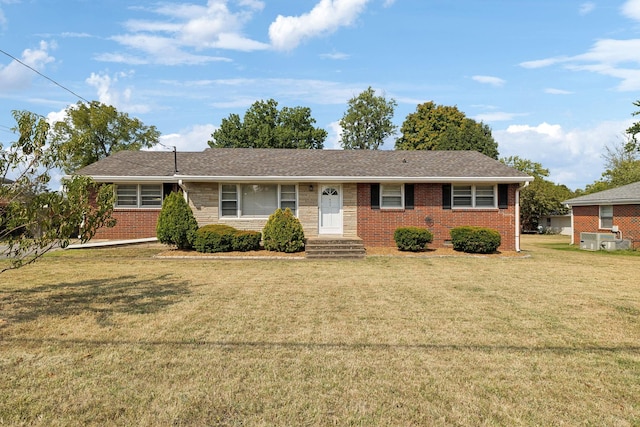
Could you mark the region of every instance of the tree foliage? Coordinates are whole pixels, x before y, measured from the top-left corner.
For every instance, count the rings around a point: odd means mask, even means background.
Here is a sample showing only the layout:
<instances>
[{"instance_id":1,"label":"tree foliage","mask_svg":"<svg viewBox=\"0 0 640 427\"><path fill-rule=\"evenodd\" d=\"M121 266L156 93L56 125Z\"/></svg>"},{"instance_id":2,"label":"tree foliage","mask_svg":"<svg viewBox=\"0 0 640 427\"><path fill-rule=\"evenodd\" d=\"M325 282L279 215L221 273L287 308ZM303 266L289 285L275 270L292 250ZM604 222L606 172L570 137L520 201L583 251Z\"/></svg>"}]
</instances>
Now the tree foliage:
<instances>
[{"instance_id":1,"label":"tree foliage","mask_svg":"<svg viewBox=\"0 0 640 427\"><path fill-rule=\"evenodd\" d=\"M129 117L127 113L118 112L115 107L103 104L97 101L93 101L89 103L80 102L66 109L66 115L64 120L54 124L52 132L52 142L60 148L59 156L64 170L68 173L72 173L80 168L123 150L138 150L151 147L158 142L160 134L154 126L145 126L139 119Z\"/></svg>"},{"instance_id":2,"label":"tree foliage","mask_svg":"<svg viewBox=\"0 0 640 427\"><path fill-rule=\"evenodd\" d=\"M279 111L276 100L270 99L266 101L256 101L246 112L242 120L238 114L232 114L227 118L222 120L220 127L212 133L212 140L208 141L209 146L213 148L283 148L306 149L321 149L328 133L323 129L313 127L316 121L311 115L311 110L307 107L284 107Z\"/></svg>"},{"instance_id":3,"label":"tree foliage","mask_svg":"<svg viewBox=\"0 0 640 427\"><path fill-rule=\"evenodd\" d=\"M640 181L640 151L633 149L633 142L630 137L626 142L624 141L612 146L606 146L603 156L605 163L605 170L602 174L600 179L587 186L582 194L588 194L605 190Z\"/></svg>"},{"instance_id":4,"label":"tree foliage","mask_svg":"<svg viewBox=\"0 0 640 427\"><path fill-rule=\"evenodd\" d=\"M57 146L48 144L47 137L50 127L44 118L26 111L13 111L17 125L13 130L19 134L18 140L5 149L0 145L0 254L9 259L9 264L0 271L16 268L33 262L52 249L58 247L67 247L72 237L78 236L81 242L87 242L101 226L113 226L115 222L111 217L114 199L113 187L109 186L97 186L89 177L77 176L62 180L65 192L45 190L52 173L60 166L62 160Z\"/></svg>"},{"instance_id":5,"label":"tree foliage","mask_svg":"<svg viewBox=\"0 0 640 427\"><path fill-rule=\"evenodd\" d=\"M549 169L543 168L540 163L518 157L518 155L506 158L499 159L501 162L516 169L526 173L534 177L534 181L520 191L520 210L522 227L527 230L533 230L538 226L540 217L551 215L563 215L568 213L568 209L562 202L571 198L576 194L564 185L556 184L546 179L549 175Z\"/></svg>"},{"instance_id":6,"label":"tree foliage","mask_svg":"<svg viewBox=\"0 0 640 427\"><path fill-rule=\"evenodd\" d=\"M640 151L640 142L637 137L640 132L640 121L639 121L632 124L626 131L630 138L625 147L628 151ZM636 107L640 107L640 99L632 103ZM632 116L636 116L640 115L640 110L632 113Z\"/></svg>"},{"instance_id":7,"label":"tree foliage","mask_svg":"<svg viewBox=\"0 0 640 427\"><path fill-rule=\"evenodd\" d=\"M409 114L401 126L401 137L396 141L395 148L399 150L471 150L478 151L494 159L498 159L498 143L493 139L490 127L482 122L479 123L469 118L455 106L448 106L438 105L430 101L417 106L416 112Z\"/></svg>"},{"instance_id":8,"label":"tree foliage","mask_svg":"<svg viewBox=\"0 0 640 427\"><path fill-rule=\"evenodd\" d=\"M341 142L342 147L346 149L378 149L383 145L386 138L395 134L397 127L392 121L397 102L393 99L388 100L382 95L376 97L374 89L369 88L348 101L348 108L339 123L342 129Z\"/></svg>"}]
</instances>

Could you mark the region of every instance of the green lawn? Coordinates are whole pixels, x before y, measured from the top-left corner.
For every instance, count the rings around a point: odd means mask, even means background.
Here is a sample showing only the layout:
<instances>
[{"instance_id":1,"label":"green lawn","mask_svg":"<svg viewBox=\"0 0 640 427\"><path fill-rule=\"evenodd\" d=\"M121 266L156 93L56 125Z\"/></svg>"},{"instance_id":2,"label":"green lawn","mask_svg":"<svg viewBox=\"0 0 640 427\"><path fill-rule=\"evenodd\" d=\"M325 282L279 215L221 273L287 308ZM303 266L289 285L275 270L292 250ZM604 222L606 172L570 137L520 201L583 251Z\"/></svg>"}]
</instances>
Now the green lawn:
<instances>
[{"instance_id":1,"label":"green lawn","mask_svg":"<svg viewBox=\"0 0 640 427\"><path fill-rule=\"evenodd\" d=\"M151 257L162 248L146 247L57 252L34 265L0 274L0 425L227 425L231 426L370 425L418 426L431 425L640 425L640 261L637 257L564 250L568 240L555 236L524 236L522 246L527 257L469 257L411 258L371 257L363 261L235 260L162 260Z\"/></svg>"}]
</instances>

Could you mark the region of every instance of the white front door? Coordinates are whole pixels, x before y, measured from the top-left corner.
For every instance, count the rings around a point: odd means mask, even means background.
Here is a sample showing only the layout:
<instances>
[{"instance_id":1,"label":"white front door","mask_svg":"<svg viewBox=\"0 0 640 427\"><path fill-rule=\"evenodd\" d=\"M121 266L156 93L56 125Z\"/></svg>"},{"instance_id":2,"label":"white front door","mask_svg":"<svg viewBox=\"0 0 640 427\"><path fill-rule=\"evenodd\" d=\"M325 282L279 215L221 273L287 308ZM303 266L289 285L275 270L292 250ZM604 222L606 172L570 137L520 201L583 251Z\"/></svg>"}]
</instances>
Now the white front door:
<instances>
[{"instance_id":1,"label":"white front door","mask_svg":"<svg viewBox=\"0 0 640 427\"><path fill-rule=\"evenodd\" d=\"M337 185L326 185L321 187L320 191L319 212L319 234L343 234L342 213L342 201L341 186Z\"/></svg>"}]
</instances>

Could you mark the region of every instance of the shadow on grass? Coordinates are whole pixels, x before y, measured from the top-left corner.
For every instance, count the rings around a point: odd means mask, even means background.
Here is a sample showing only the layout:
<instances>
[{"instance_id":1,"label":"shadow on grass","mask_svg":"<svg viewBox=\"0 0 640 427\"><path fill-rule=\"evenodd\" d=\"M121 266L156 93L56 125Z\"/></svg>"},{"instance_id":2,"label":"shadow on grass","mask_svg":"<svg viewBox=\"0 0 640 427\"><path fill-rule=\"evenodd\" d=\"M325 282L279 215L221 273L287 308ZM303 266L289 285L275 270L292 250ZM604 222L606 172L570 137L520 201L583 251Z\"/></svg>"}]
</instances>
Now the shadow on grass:
<instances>
[{"instance_id":1,"label":"shadow on grass","mask_svg":"<svg viewBox=\"0 0 640 427\"><path fill-rule=\"evenodd\" d=\"M109 327L111 315L119 313L132 314L142 314L153 313L178 302L186 295L190 293L187 282L173 282L168 274L149 279L140 279L133 275L128 275L109 279L96 279L39 286L27 289L14 290L0 294L0 305L3 309L2 317L9 323L34 321L43 316L59 316L64 317L88 313L95 314L98 324Z\"/></svg>"},{"instance_id":2,"label":"shadow on grass","mask_svg":"<svg viewBox=\"0 0 640 427\"><path fill-rule=\"evenodd\" d=\"M384 351L393 351L404 350L434 352L449 352L512 353L542 353L565 354L588 353L636 353L640 351L640 346L634 345L601 346L595 345L553 345L527 346L492 344L446 344L410 343L398 344L382 343L306 342L233 341L179 340L106 340L51 338L34 338L6 337L5 341L41 344L53 344L65 346L135 346L188 348L219 349L243 351L250 349L270 350L277 349L333 350L350 351L361 351L365 350Z\"/></svg>"}]
</instances>

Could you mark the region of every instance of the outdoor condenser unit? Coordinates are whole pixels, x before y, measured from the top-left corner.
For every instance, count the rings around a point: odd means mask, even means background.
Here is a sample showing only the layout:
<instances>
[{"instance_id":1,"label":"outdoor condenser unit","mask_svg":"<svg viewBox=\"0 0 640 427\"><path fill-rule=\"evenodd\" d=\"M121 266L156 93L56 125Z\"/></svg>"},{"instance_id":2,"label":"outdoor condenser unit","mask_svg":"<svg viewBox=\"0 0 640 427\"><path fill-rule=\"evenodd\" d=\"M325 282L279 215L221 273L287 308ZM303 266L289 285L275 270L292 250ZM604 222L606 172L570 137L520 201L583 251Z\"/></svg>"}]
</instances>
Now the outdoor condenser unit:
<instances>
[{"instance_id":1,"label":"outdoor condenser unit","mask_svg":"<svg viewBox=\"0 0 640 427\"><path fill-rule=\"evenodd\" d=\"M631 241L627 240L616 239L616 234L612 233L600 233L580 232L580 249L593 251L602 250L610 250L608 251L624 249L630 249L631 245Z\"/></svg>"},{"instance_id":2,"label":"outdoor condenser unit","mask_svg":"<svg viewBox=\"0 0 640 427\"><path fill-rule=\"evenodd\" d=\"M587 250L595 251L603 249L608 249L609 243L613 243L613 249L615 249L615 235L611 233L600 233L580 232L580 249Z\"/></svg>"}]
</instances>

